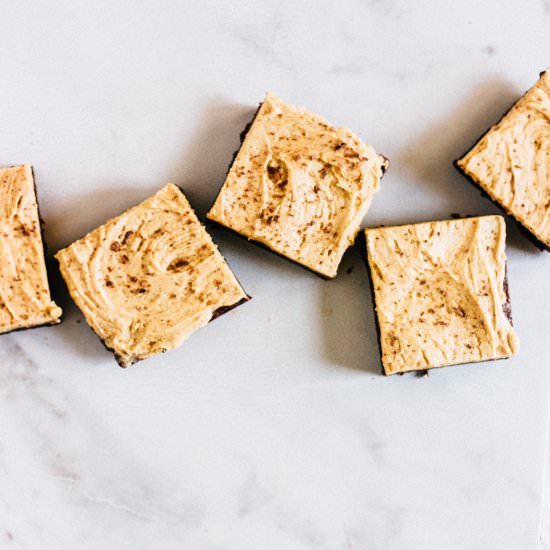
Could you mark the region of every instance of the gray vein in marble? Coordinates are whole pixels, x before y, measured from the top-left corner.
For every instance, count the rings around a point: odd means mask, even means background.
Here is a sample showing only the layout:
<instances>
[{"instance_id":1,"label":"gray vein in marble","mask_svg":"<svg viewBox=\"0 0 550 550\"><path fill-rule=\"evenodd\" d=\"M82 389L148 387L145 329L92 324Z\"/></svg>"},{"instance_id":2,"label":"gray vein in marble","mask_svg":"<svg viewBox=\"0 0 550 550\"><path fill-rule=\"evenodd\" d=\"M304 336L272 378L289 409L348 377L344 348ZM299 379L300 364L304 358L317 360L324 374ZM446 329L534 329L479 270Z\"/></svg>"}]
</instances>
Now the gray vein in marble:
<instances>
[{"instance_id":1,"label":"gray vein in marble","mask_svg":"<svg viewBox=\"0 0 550 550\"><path fill-rule=\"evenodd\" d=\"M497 51L496 47L490 44L481 49L481 52L489 56L492 56L496 54L498 52Z\"/></svg>"},{"instance_id":2,"label":"gray vein in marble","mask_svg":"<svg viewBox=\"0 0 550 550\"><path fill-rule=\"evenodd\" d=\"M327 74L335 74L333 75L345 74L362 75L370 73L374 69L375 65L374 63L370 64L341 63L337 63L327 70Z\"/></svg>"},{"instance_id":3,"label":"gray vein in marble","mask_svg":"<svg viewBox=\"0 0 550 550\"><path fill-rule=\"evenodd\" d=\"M28 399L32 395L32 401L40 404L51 414L61 420L66 416L66 411L55 402L55 398L47 397L41 385L56 393L57 389L52 379L39 373L40 368L29 356L26 352L15 340L13 335L8 335L3 342L3 352L0 359L5 359L7 363L12 363L10 368L0 370L0 384L3 388L2 395L10 400L23 397Z\"/></svg>"},{"instance_id":4,"label":"gray vein in marble","mask_svg":"<svg viewBox=\"0 0 550 550\"><path fill-rule=\"evenodd\" d=\"M35 479L39 488L49 483L49 491L73 492L83 505L108 507L117 513L127 514L142 520L154 520L165 525L186 526L196 525L202 521L202 516L192 504L182 506L177 502L178 492L168 488L159 478L149 483L142 480L151 478L151 472L144 471L134 459L125 455L110 435L101 428L101 423L69 394L28 355L12 334L3 338L0 350L0 363L10 367L0 369L0 385L4 399L3 406L0 410L6 418L0 427L3 441L11 441L11 447L8 451L3 444L0 450L0 486L13 485L17 492L16 485L33 483L31 479L23 479L18 469L16 457L19 446L15 434L21 435L32 442L33 447L29 456L38 461L43 474ZM16 527L1 521L15 505L0 494L0 525L9 531L14 538L18 540ZM82 465L82 452L87 453L79 445L84 444L88 452L95 455L93 463Z\"/></svg>"},{"instance_id":5,"label":"gray vein in marble","mask_svg":"<svg viewBox=\"0 0 550 550\"><path fill-rule=\"evenodd\" d=\"M251 472L244 482L240 490L240 495L237 513L238 517L245 517L256 511L272 500L272 496L268 494L265 488L261 486L255 472Z\"/></svg>"},{"instance_id":6,"label":"gray vein in marble","mask_svg":"<svg viewBox=\"0 0 550 550\"><path fill-rule=\"evenodd\" d=\"M385 462L384 451L385 446L384 439L372 428L371 423L367 420L362 420L357 427L357 431L361 438L368 452L369 456L373 457L374 460L380 464Z\"/></svg>"},{"instance_id":7,"label":"gray vein in marble","mask_svg":"<svg viewBox=\"0 0 550 550\"><path fill-rule=\"evenodd\" d=\"M261 23L254 26L223 27L221 31L226 32L241 43L246 49L250 49L267 61L273 63L283 69L292 72L295 68L292 49L289 46L285 23L285 2L278 2L270 5L271 12L266 14Z\"/></svg>"}]
</instances>

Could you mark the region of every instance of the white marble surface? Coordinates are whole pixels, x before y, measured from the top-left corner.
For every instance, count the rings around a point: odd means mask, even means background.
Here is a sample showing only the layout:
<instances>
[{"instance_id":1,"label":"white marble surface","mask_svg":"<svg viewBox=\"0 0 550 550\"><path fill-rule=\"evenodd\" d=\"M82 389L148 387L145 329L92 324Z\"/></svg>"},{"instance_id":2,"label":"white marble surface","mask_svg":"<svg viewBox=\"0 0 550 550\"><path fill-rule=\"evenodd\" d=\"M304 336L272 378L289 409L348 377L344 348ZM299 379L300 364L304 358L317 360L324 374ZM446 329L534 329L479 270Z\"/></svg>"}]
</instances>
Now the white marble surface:
<instances>
[{"instance_id":1,"label":"white marble surface","mask_svg":"<svg viewBox=\"0 0 550 550\"><path fill-rule=\"evenodd\" d=\"M327 282L214 227L213 235L254 300L204 328L179 350L122 371L84 323L57 280L58 297L66 312L63 325L3 336L0 341L0 548L9 550L164 549L533 550L537 547L541 502L550 373L550 255L539 253L510 223L508 245L510 287L522 353L512 360L438 370L426 376L381 377L368 284L357 247L346 256L338 280ZM399 0L288 2L57 1L0 2L0 165L31 162L35 167L48 244L53 251L161 187L168 179L182 185L201 214L213 200L242 128L267 89L355 130L393 161L365 223L376 225L496 211L452 169L451 163L550 63L550 2L410 1Z\"/></svg>"},{"instance_id":2,"label":"white marble surface","mask_svg":"<svg viewBox=\"0 0 550 550\"><path fill-rule=\"evenodd\" d=\"M543 482L543 497L541 521L539 536L539 550L550 550L550 426L549 424L547 438L547 444L545 461L546 467Z\"/></svg>"}]
</instances>

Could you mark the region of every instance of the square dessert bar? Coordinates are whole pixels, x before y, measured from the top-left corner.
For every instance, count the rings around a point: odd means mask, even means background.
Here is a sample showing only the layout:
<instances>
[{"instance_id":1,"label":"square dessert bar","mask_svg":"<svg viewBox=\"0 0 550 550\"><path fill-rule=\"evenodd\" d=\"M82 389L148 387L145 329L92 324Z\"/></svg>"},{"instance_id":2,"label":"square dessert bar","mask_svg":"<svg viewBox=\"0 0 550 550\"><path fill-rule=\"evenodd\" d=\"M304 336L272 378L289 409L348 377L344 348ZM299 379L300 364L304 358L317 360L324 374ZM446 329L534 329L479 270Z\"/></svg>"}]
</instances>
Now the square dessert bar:
<instances>
[{"instance_id":1,"label":"square dessert bar","mask_svg":"<svg viewBox=\"0 0 550 550\"><path fill-rule=\"evenodd\" d=\"M386 375L450 365L510 357L518 352L519 343L512 326L506 274L505 245L505 223L501 216L478 217L372 229L366 229L367 262L371 275L383 367Z\"/></svg>"},{"instance_id":2,"label":"square dessert bar","mask_svg":"<svg viewBox=\"0 0 550 550\"><path fill-rule=\"evenodd\" d=\"M456 166L475 184L488 194L490 198L506 212L515 218L531 236L539 247L550 250L550 72L543 72L538 81L505 115L497 124L490 129L464 157L456 161Z\"/></svg>"},{"instance_id":3,"label":"square dessert bar","mask_svg":"<svg viewBox=\"0 0 550 550\"><path fill-rule=\"evenodd\" d=\"M177 347L192 333L219 315L249 299L181 191L174 184L168 184L153 196L103 225L56 254L64 280L72 297L83 313L88 323L108 348L113 351L120 366L126 367L135 362Z\"/></svg>"},{"instance_id":4,"label":"square dessert bar","mask_svg":"<svg viewBox=\"0 0 550 550\"><path fill-rule=\"evenodd\" d=\"M38 207L32 168L29 164L0 169L0 334L14 330L59 323L63 311L51 299L46 268Z\"/></svg>"},{"instance_id":5,"label":"square dessert bar","mask_svg":"<svg viewBox=\"0 0 550 550\"><path fill-rule=\"evenodd\" d=\"M344 252L353 243L388 161L347 129L332 127L322 118L301 108L286 104L269 92L245 134L240 148L230 168L223 186L207 217L327 278L334 277Z\"/></svg>"}]
</instances>

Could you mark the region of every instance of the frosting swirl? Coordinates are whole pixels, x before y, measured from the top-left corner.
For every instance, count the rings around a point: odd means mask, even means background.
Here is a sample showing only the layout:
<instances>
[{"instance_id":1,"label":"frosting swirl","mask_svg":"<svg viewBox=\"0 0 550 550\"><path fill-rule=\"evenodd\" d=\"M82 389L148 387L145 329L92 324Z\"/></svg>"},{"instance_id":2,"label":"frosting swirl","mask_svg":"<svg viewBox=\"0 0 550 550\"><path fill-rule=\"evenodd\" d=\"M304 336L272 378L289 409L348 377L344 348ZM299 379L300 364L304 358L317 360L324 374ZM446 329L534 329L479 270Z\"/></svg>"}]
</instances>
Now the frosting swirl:
<instances>
[{"instance_id":1,"label":"frosting swirl","mask_svg":"<svg viewBox=\"0 0 550 550\"><path fill-rule=\"evenodd\" d=\"M386 374L478 361L508 357L517 353L519 343L508 317L507 298L504 286L505 274L505 225L502 216L481 217L366 230L368 258L374 290L376 311L379 325L383 364Z\"/></svg>"},{"instance_id":2,"label":"frosting swirl","mask_svg":"<svg viewBox=\"0 0 550 550\"><path fill-rule=\"evenodd\" d=\"M31 165L24 165L0 169L0 256L2 260L0 264L0 333L18 329L59 322L63 311L51 299L47 276L38 210Z\"/></svg>"},{"instance_id":3,"label":"frosting swirl","mask_svg":"<svg viewBox=\"0 0 550 550\"><path fill-rule=\"evenodd\" d=\"M353 242L388 162L346 128L333 128L322 118L301 108L286 104L272 94L268 93L247 133L219 194L207 217L232 229L250 239L254 240L326 277L334 277L344 252Z\"/></svg>"},{"instance_id":4,"label":"frosting swirl","mask_svg":"<svg viewBox=\"0 0 550 550\"><path fill-rule=\"evenodd\" d=\"M497 202L541 241L550 248L550 71L541 75L540 79L490 131L461 159L457 161L458 166L477 183Z\"/></svg>"},{"instance_id":5,"label":"frosting swirl","mask_svg":"<svg viewBox=\"0 0 550 550\"><path fill-rule=\"evenodd\" d=\"M89 324L109 348L114 350L122 366L178 346L193 332L210 321L217 311L237 304L247 297L208 234L197 218L186 199L176 186L170 183L153 196L55 254L71 295L84 314Z\"/></svg>"}]
</instances>

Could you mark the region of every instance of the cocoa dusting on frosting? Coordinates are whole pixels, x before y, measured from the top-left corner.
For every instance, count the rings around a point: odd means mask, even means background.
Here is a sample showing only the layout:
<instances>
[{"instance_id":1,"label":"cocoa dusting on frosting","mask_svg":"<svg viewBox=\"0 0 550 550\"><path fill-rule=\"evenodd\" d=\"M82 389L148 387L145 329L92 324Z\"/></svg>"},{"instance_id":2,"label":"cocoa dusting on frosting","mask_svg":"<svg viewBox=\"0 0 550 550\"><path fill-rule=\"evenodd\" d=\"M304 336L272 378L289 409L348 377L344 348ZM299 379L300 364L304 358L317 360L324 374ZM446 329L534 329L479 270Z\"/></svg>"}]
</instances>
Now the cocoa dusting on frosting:
<instances>
[{"instance_id":1,"label":"cocoa dusting on frosting","mask_svg":"<svg viewBox=\"0 0 550 550\"><path fill-rule=\"evenodd\" d=\"M24 165L0 169L0 333L47 324L54 324L60 321L62 310L51 299L47 275L32 169L30 165Z\"/></svg>"},{"instance_id":2,"label":"cocoa dusting on frosting","mask_svg":"<svg viewBox=\"0 0 550 550\"><path fill-rule=\"evenodd\" d=\"M464 157L457 161L456 165L540 241L546 246L550 248L550 71L541 75L540 79L514 106Z\"/></svg>"},{"instance_id":3,"label":"cocoa dusting on frosting","mask_svg":"<svg viewBox=\"0 0 550 550\"><path fill-rule=\"evenodd\" d=\"M508 357L518 352L519 343L505 310L508 300L504 287L505 275L505 225L502 216L484 216L480 217L366 230L368 259L373 285L384 369L386 374L437 367L461 363Z\"/></svg>"},{"instance_id":4,"label":"cocoa dusting on frosting","mask_svg":"<svg viewBox=\"0 0 550 550\"><path fill-rule=\"evenodd\" d=\"M362 220L378 187L387 160L347 129L332 127L322 118L301 108L286 104L272 94L268 93L247 134L227 176L225 183L207 217L239 233L249 239L254 240L326 277L334 277L345 250L353 243Z\"/></svg>"},{"instance_id":5,"label":"cocoa dusting on frosting","mask_svg":"<svg viewBox=\"0 0 550 550\"><path fill-rule=\"evenodd\" d=\"M153 196L103 225L56 254L62 274L71 295L84 314L89 324L109 348L113 350L122 366L177 347L193 332L209 322L218 309L233 306L247 298L222 256L181 192L176 186L169 184Z\"/></svg>"}]
</instances>

